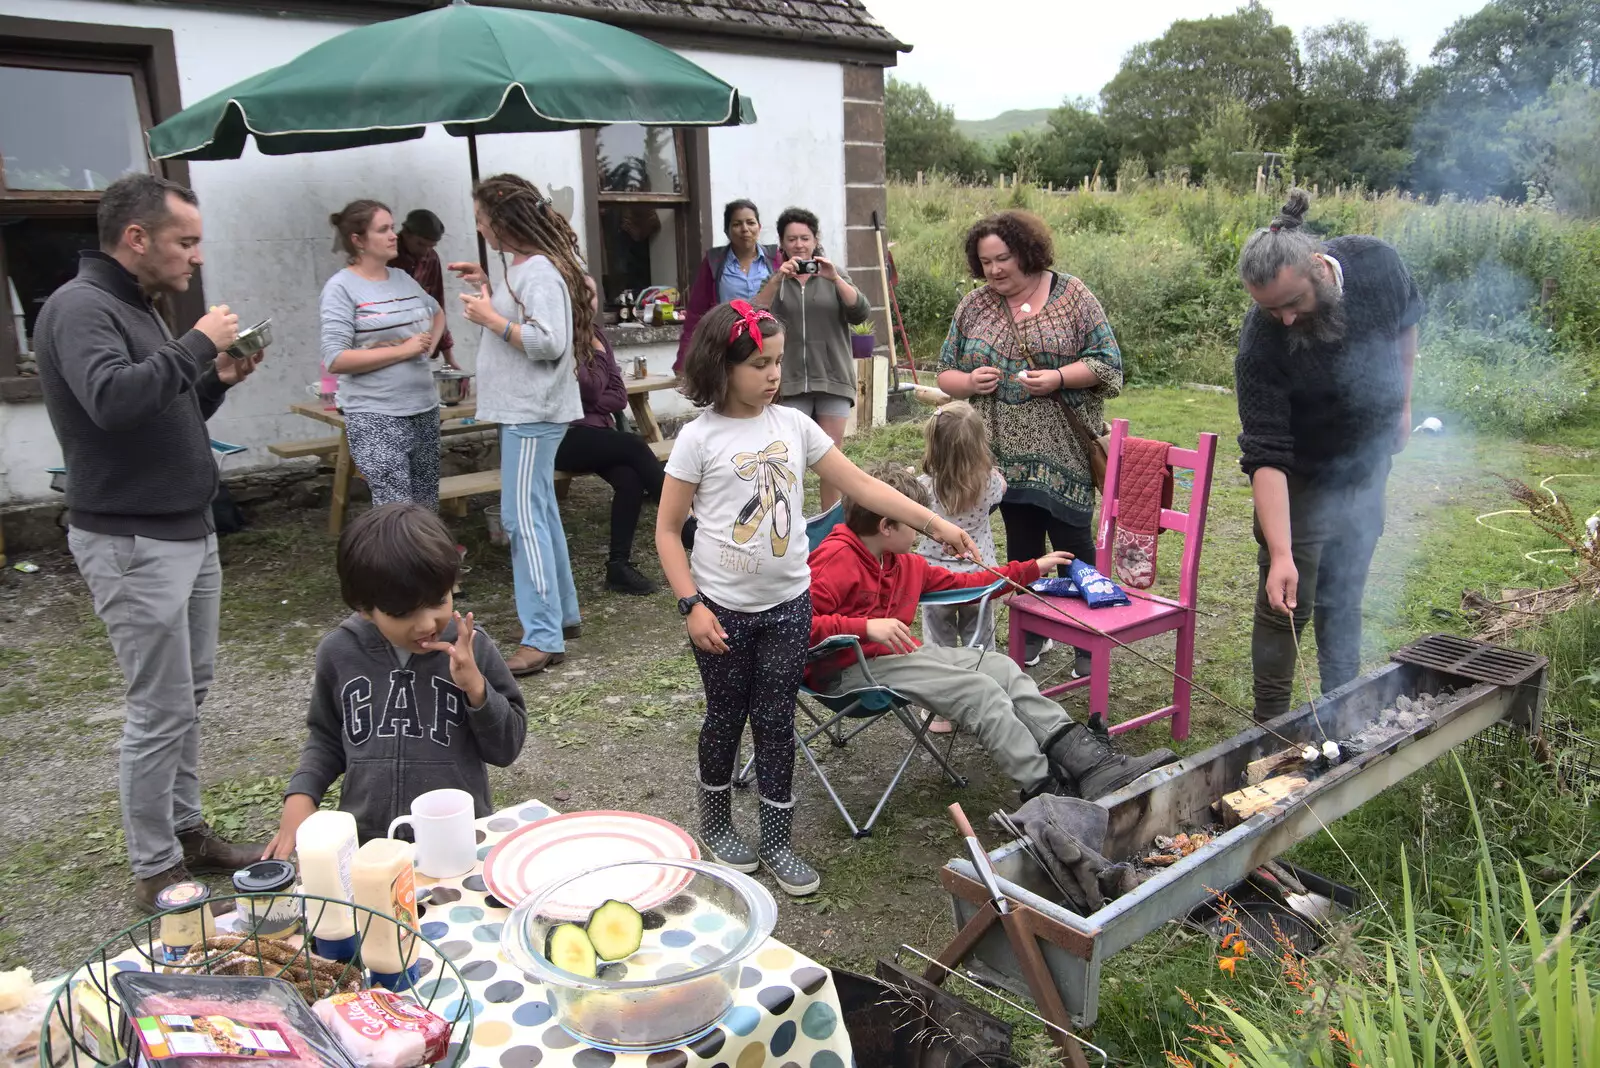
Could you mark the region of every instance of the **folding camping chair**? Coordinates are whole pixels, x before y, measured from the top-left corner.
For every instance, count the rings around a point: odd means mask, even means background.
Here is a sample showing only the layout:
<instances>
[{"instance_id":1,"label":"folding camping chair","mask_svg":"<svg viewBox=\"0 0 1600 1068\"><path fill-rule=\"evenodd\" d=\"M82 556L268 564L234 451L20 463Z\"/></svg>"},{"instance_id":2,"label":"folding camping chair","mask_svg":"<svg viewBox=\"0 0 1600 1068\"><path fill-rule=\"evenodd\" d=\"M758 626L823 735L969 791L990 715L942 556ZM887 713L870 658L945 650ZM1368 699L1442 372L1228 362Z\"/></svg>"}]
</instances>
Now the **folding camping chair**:
<instances>
[{"instance_id":1,"label":"folding camping chair","mask_svg":"<svg viewBox=\"0 0 1600 1068\"><path fill-rule=\"evenodd\" d=\"M855 838L867 837L901 781L913 757L920 751L930 755L953 785L964 788L968 781L956 772L948 759L956 737L953 732L942 754L929 737L933 716L920 717L910 700L874 678L857 636L845 635L828 638L807 650L810 660L852 649L868 684L845 692L822 692L803 685L798 694L797 707L812 723L804 732L798 722L795 729L797 744ZM859 826L813 754L810 744L825 733L836 747L843 747L852 739L885 717L892 717L906 729L911 739L904 756L865 823ZM918 602L923 606L974 603L983 606L1007 584L997 581L986 586L928 594ZM828 511L807 520L808 544L814 547L844 518L842 501ZM741 786L749 784L754 761L753 756L735 780ZM976 632L971 644L977 646L978 636Z\"/></svg>"}]
</instances>

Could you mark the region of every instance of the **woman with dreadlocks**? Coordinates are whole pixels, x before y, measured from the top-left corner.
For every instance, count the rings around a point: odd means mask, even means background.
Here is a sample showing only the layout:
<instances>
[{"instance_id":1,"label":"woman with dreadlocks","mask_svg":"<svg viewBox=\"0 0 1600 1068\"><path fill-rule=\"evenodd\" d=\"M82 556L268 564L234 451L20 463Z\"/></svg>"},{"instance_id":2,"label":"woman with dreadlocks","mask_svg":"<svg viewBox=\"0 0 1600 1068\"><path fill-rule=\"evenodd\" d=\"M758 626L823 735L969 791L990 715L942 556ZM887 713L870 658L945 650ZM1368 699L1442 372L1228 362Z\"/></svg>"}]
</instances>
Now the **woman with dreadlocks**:
<instances>
[{"instance_id":1,"label":"woman with dreadlocks","mask_svg":"<svg viewBox=\"0 0 1600 1068\"><path fill-rule=\"evenodd\" d=\"M501 512L513 555L515 599L523 630L520 646L505 662L515 676L533 675L565 659L565 639L578 636L580 618L576 590L553 482L555 456L571 422L583 416L573 340L592 336L593 313L585 294L585 273L570 226L536 186L515 174L499 174L480 181L474 191L476 229L501 258L504 283L492 290L486 273L475 263L451 263L450 268L477 292L461 295L467 320L483 327L478 353L479 418L501 424Z\"/></svg>"}]
</instances>

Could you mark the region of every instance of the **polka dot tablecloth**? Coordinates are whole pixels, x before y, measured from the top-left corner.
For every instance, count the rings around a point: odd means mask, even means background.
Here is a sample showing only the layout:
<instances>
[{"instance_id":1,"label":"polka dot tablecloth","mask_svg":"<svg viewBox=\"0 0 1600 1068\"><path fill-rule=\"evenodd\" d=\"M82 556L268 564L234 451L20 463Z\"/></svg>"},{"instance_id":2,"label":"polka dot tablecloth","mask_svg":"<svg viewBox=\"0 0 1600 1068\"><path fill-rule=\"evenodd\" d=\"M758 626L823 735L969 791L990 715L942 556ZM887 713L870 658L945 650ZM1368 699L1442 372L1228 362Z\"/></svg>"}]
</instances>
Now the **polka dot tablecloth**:
<instances>
[{"instance_id":1,"label":"polka dot tablecloth","mask_svg":"<svg viewBox=\"0 0 1600 1068\"><path fill-rule=\"evenodd\" d=\"M652 1054L616 1054L586 1046L556 1024L541 985L518 972L499 951L500 931L510 911L487 892L480 866L492 847L514 830L555 813L541 802L531 801L478 821L479 867L464 877L430 882L419 874L419 888L431 886L431 904L423 918L422 932L453 961L465 979L475 1014L473 1042L463 1068L765 1068L844 1068L854 1063L831 972L773 938L746 962L733 1008L712 1032L689 1045ZM435 1010L450 1018L461 996L452 977L422 980L418 993L436 997Z\"/></svg>"},{"instance_id":2,"label":"polka dot tablecloth","mask_svg":"<svg viewBox=\"0 0 1600 1068\"><path fill-rule=\"evenodd\" d=\"M542 985L519 972L501 953L499 936L511 911L487 891L481 865L494 845L517 828L556 814L539 801L529 801L477 821L478 864L465 876L436 881L417 873L418 892L429 890L420 930L453 963L465 981L467 991L426 951L419 958L418 996L447 1021L457 1018L463 998L470 997L474 1021L472 1044L461 1068L846 1068L854 1063L831 971L773 938L745 962L733 1007L712 1031L689 1045L650 1054L618 1054L590 1047L556 1024ZM130 951L107 963L117 969L149 968L136 951Z\"/></svg>"}]
</instances>

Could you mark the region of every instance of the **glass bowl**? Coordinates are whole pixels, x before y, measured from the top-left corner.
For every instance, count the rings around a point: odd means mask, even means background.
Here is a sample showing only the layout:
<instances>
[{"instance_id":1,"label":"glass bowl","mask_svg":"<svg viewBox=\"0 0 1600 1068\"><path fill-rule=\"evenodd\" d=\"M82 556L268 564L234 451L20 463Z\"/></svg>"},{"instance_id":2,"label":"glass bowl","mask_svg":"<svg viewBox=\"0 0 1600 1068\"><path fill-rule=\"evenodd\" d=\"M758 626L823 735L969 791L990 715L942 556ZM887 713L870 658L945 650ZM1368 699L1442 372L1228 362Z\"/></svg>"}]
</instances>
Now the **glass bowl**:
<instances>
[{"instance_id":1,"label":"glass bowl","mask_svg":"<svg viewBox=\"0 0 1600 1068\"><path fill-rule=\"evenodd\" d=\"M509 962L543 985L557 1023L583 1042L614 1052L653 1052L694 1041L715 1026L733 1005L743 962L764 944L776 923L776 903L768 890L746 875L707 862L663 859L620 862L598 866L541 886L514 908L502 931L501 946ZM645 919L641 948L623 960L600 964L598 977L585 977L556 967L545 956L546 934L559 923L584 923L591 912L609 899L630 903Z\"/></svg>"}]
</instances>

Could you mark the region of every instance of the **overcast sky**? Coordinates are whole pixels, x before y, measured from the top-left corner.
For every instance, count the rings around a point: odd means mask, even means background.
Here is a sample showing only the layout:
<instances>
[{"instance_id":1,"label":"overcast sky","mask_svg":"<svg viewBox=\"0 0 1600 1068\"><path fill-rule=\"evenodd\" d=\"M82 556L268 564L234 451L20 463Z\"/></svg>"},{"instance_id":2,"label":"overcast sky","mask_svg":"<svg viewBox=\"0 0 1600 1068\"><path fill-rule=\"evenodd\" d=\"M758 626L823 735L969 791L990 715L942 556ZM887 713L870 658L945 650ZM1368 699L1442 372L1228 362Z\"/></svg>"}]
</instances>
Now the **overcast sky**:
<instances>
[{"instance_id":1,"label":"overcast sky","mask_svg":"<svg viewBox=\"0 0 1600 1068\"><path fill-rule=\"evenodd\" d=\"M1242 5L1239 0L891 0L863 0L872 14L901 40L914 46L912 53L902 55L893 76L925 85L937 100L954 107L958 119L985 119L1009 109L1054 107L1066 96L1097 96L1133 44L1159 36L1174 19L1226 14ZM1376 39L1399 37L1416 63L1425 62L1440 34L1457 19L1481 9L1487 0L1267 0L1266 6L1297 34L1343 17L1366 23Z\"/></svg>"}]
</instances>

